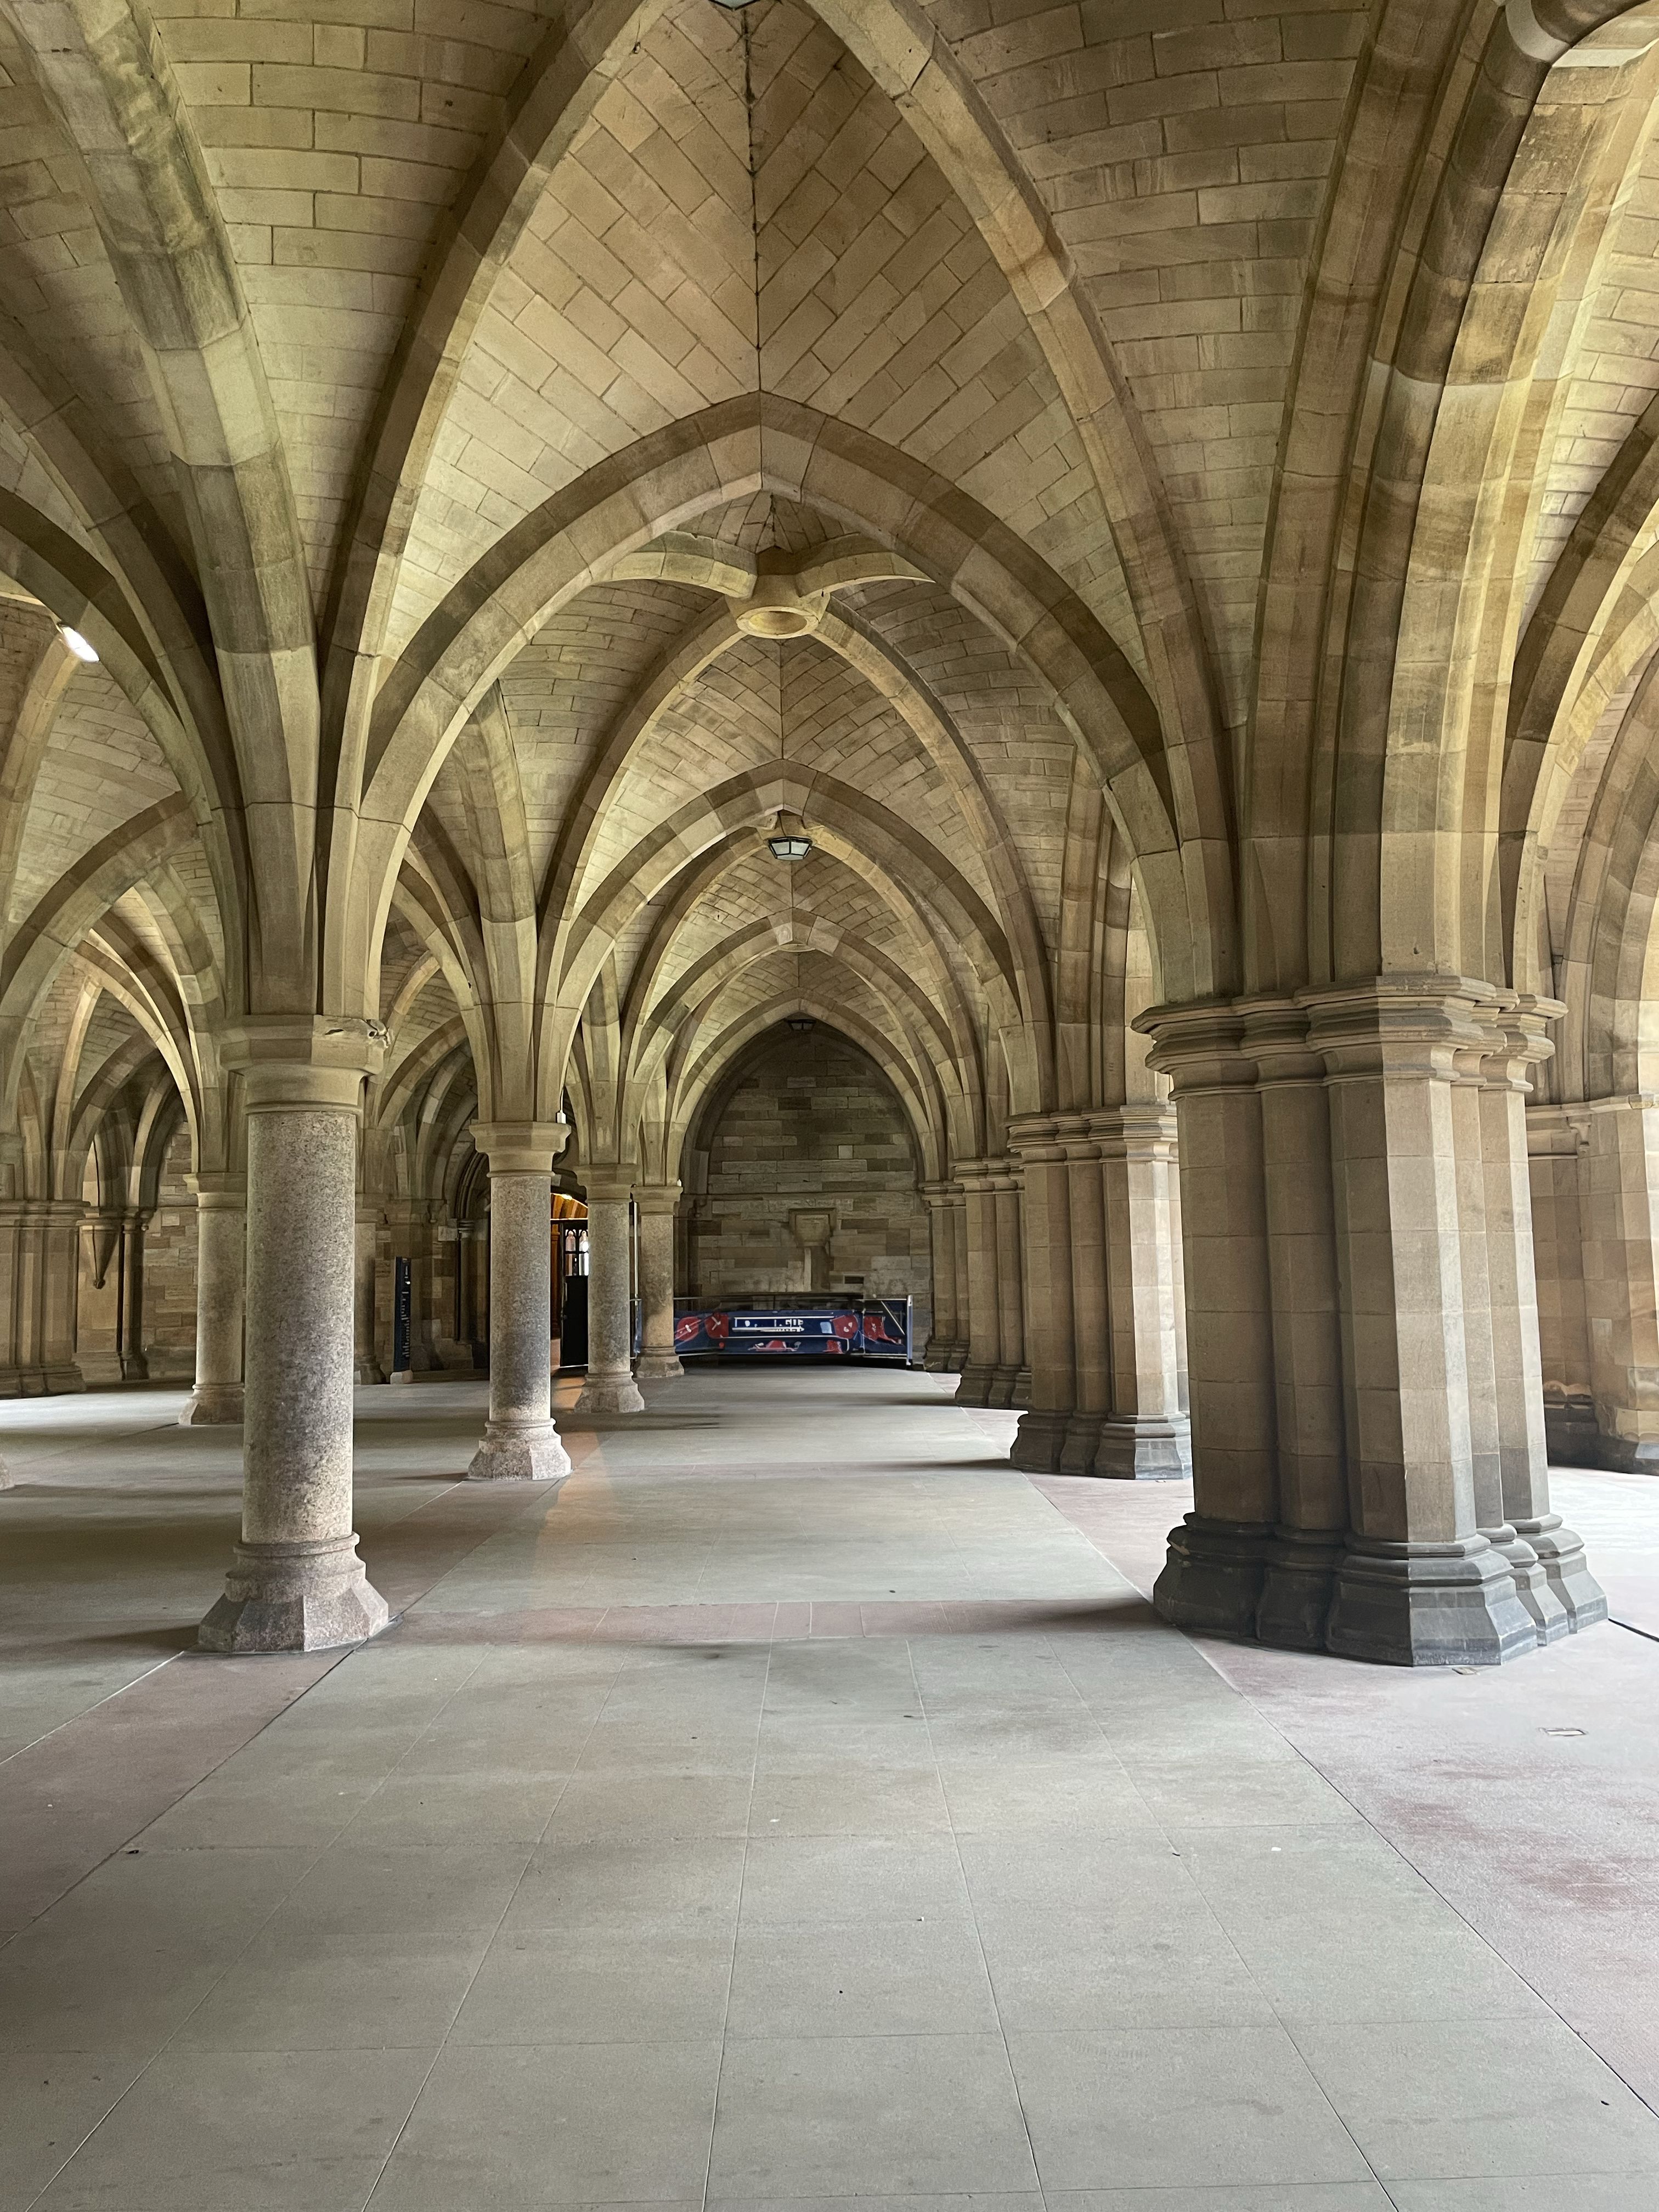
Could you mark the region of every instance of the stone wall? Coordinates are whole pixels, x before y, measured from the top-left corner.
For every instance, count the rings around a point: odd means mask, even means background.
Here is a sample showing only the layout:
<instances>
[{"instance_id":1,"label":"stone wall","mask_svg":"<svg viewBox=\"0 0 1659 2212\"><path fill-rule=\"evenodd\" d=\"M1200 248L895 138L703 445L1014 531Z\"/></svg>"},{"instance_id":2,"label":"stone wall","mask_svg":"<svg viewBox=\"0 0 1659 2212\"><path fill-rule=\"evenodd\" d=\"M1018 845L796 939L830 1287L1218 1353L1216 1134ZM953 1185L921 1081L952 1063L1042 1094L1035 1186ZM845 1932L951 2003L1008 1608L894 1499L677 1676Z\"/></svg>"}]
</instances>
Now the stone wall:
<instances>
[{"instance_id":1,"label":"stone wall","mask_svg":"<svg viewBox=\"0 0 1659 2212\"><path fill-rule=\"evenodd\" d=\"M910 1138L898 1100L874 1062L859 1048L822 1026L803 1036L783 1029L760 1039L698 1135L691 1180L703 1186L691 1202L688 1251L689 1289L702 1297L811 1287L806 1251L792 1230L791 1215L819 1207L833 1217L823 1277L829 1290L915 1297L915 1341L924 1341L929 1324L929 1231Z\"/></svg>"},{"instance_id":2,"label":"stone wall","mask_svg":"<svg viewBox=\"0 0 1659 2212\"><path fill-rule=\"evenodd\" d=\"M145 1231L143 1345L152 1376L190 1379L195 1367L198 1227L195 1200L185 1180L190 1167L189 1133L181 1128L168 1146L159 1184L157 1207Z\"/></svg>"}]
</instances>

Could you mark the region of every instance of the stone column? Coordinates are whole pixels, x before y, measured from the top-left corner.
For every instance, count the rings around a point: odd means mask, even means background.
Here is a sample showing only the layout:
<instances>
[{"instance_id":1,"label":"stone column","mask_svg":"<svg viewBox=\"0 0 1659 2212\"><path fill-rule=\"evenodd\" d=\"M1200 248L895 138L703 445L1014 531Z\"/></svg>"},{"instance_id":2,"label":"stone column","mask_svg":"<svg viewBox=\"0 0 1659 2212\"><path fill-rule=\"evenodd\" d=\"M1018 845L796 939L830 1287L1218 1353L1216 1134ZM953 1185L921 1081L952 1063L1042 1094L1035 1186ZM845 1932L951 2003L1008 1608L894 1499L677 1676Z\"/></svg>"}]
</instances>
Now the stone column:
<instances>
[{"instance_id":1,"label":"stone column","mask_svg":"<svg viewBox=\"0 0 1659 2212\"><path fill-rule=\"evenodd\" d=\"M179 1418L183 1425L239 1424L244 1419L243 1353L246 1242L246 1184L240 1176L202 1172L190 1178L196 1194L198 1217L197 1315L195 1375L192 1390Z\"/></svg>"},{"instance_id":2,"label":"stone column","mask_svg":"<svg viewBox=\"0 0 1659 2212\"><path fill-rule=\"evenodd\" d=\"M1523 998L1504 1006L1490 1024L1495 1048L1486 1057L1481 1103L1486 1237L1504 1519L1514 1533L1510 1555L1519 1592L1546 1642L1607 1617L1607 1600L1589 1571L1582 1540L1551 1510L1532 1232L1525 1101L1531 1087L1530 1070L1551 1054L1547 1024L1566 1011L1558 1001Z\"/></svg>"},{"instance_id":3,"label":"stone column","mask_svg":"<svg viewBox=\"0 0 1659 2212\"><path fill-rule=\"evenodd\" d=\"M1030 1472L1053 1472L1058 1469L1077 1401L1069 1185L1066 1145L1054 1117L1036 1117L1014 1124L1009 1133L1020 1161L1021 1273L1026 1289L1022 1340L1029 1353L1030 1387L1027 1402L1010 1455L1012 1466Z\"/></svg>"},{"instance_id":4,"label":"stone column","mask_svg":"<svg viewBox=\"0 0 1659 2212\"><path fill-rule=\"evenodd\" d=\"M1552 1464L1597 1465L1600 1443L1595 1413L1585 1298L1584 1258L1580 1194L1588 1139L1589 1112L1585 1108L1528 1103L1525 1112L1547 1459Z\"/></svg>"},{"instance_id":5,"label":"stone column","mask_svg":"<svg viewBox=\"0 0 1659 2212\"><path fill-rule=\"evenodd\" d=\"M1323 1059L1307 1046L1307 1011L1288 1000L1262 998L1240 1001L1244 1047L1256 1066L1261 1122L1273 1320L1279 1520L1266 1554L1255 1633L1265 1642L1291 1649L1322 1650L1348 1520L1341 1326L1331 1170L1329 1109Z\"/></svg>"},{"instance_id":6,"label":"stone column","mask_svg":"<svg viewBox=\"0 0 1659 2212\"><path fill-rule=\"evenodd\" d=\"M198 1635L204 1649L228 1652L325 1649L363 1640L386 1625L386 1602L367 1580L352 1526L353 1284L359 1105L362 1076L377 1068L380 1049L362 1025L295 1018L252 1021L226 1040L225 1065L244 1070L247 1120L246 1328L242 1533L223 1595L204 1620Z\"/></svg>"},{"instance_id":7,"label":"stone column","mask_svg":"<svg viewBox=\"0 0 1659 2212\"><path fill-rule=\"evenodd\" d=\"M1111 1391L1109 1413L1102 1425L1092 1472L1109 1478L1152 1480L1185 1479L1191 1472L1191 1424L1181 1396L1176 1321L1182 1297L1170 1201L1177 1172L1176 1109L1148 1101L1091 1114L1088 1124L1102 1163Z\"/></svg>"},{"instance_id":8,"label":"stone column","mask_svg":"<svg viewBox=\"0 0 1659 2212\"><path fill-rule=\"evenodd\" d=\"M1024 1407L1030 1396L1030 1376L1026 1363L1021 1182L1014 1162L1006 1157L991 1164L996 1262L998 1354L986 1402L994 1407Z\"/></svg>"},{"instance_id":9,"label":"stone column","mask_svg":"<svg viewBox=\"0 0 1659 2212\"><path fill-rule=\"evenodd\" d=\"M1079 1114L1057 1117L1057 1133L1066 1152L1072 1283L1074 1384L1074 1403L1061 1450L1059 1472L1077 1476L1092 1475L1102 1430L1111 1405L1111 1351L1105 1231L1104 1190L1098 1141L1092 1136L1091 1118Z\"/></svg>"},{"instance_id":10,"label":"stone column","mask_svg":"<svg viewBox=\"0 0 1659 2212\"><path fill-rule=\"evenodd\" d=\"M130 1211L123 1216L120 1237L118 1351L122 1381L149 1379L148 1362L143 1349L143 1245L147 1215Z\"/></svg>"},{"instance_id":11,"label":"stone column","mask_svg":"<svg viewBox=\"0 0 1659 2212\"><path fill-rule=\"evenodd\" d=\"M377 1346L377 1291L380 1207L372 1200L360 1200L356 1216L354 1257L354 1381L359 1385L386 1384L387 1375L380 1360Z\"/></svg>"},{"instance_id":12,"label":"stone column","mask_svg":"<svg viewBox=\"0 0 1659 2212\"><path fill-rule=\"evenodd\" d=\"M951 1183L949 1206L953 1218L951 1241L956 1277L956 1332L948 1362L949 1370L960 1375L968 1360L969 1336L969 1264L966 1194L959 1181Z\"/></svg>"},{"instance_id":13,"label":"stone column","mask_svg":"<svg viewBox=\"0 0 1659 2212\"><path fill-rule=\"evenodd\" d=\"M569 1462L551 1418L550 1377L551 1299L550 1185L553 1160L568 1138L566 1123L501 1122L471 1125L474 1145L489 1160L490 1195L489 1407L483 1437L467 1470L471 1480L526 1480L561 1484L569 1473Z\"/></svg>"},{"instance_id":14,"label":"stone column","mask_svg":"<svg viewBox=\"0 0 1659 2212\"><path fill-rule=\"evenodd\" d=\"M1194 1630L1243 1636L1253 1632L1267 1553L1279 1521L1273 1337L1261 1116L1254 1064L1240 1051L1243 1022L1225 1003L1150 1009L1135 1024L1154 1036L1148 1064L1171 1077L1177 1118L1194 1510L1170 1535L1168 1560L1155 1589L1155 1602L1166 1619Z\"/></svg>"},{"instance_id":15,"label":"stone column","mask_svg":"<svg viewBox=\"0 0 1659 2212\"><path fill-rule=\"evenodd\" d=\"M631 1169L593 1167L586 1171L589 1249L587 1377L576 1401L577 1413L617 1414L643 1411L644 1401L633 1378L630 1314L629 1200L632 1190Z\"/></svg>"},{"instance_id":16,"label":"stone column","mask_svg":"<svg viewBox=\"0 0 1659 2212\"><path fill-rule=\"evenodd\" d=\"M1595 1463L1615 1471L1659 1473L1659 1096L1638 1093L1590 1102L1582 1193L1584 1291L1595 1415L1599 1436Z\"/></svg>"},{"instance_id":17,"label":"stone column","mask_svg":"<svg viewBox=\"0 0 1659 2212\"><path fill-rule=\"evenodd\" d=\"M684 1374L677 1352L674 1304L674 1254L676 1215L682 1187L676 1182L659 1186L640 1186L634 1194L639 1224L639 1269L641 1310L641 1348L636 1372L640 1380L674 1379Z\"/></svg>"},{"instance_id":18,"label":"stone column","mask_svg":"<svg viewBox=\"0 0 1659 2212\"><path fill-rule=\"evenodd\" d=\"M32 1395L29 1334L23 1296L24 1202L9 1199L0 1201L0 1399Z\"/></svg>"},{"instance_id":19,"label":"stone column","mask_svg":"<svg viewBox=\"0 0 1659 2212\"><path fill-rule=\"evenodd\" d=\"M1310 1012L1310 1041L1325 1059L1330 1107L1335 1224L1343 1317L1346 1427L1351 1471L1351 1531L1338 1569L1326 1643L1338 1654L1408 1664L1493 1664L1534 1646L1537 1635L1504 1559L1477 1523L1453 1090L1459 1054L1480 1039L1473 1020L1476 989L1455 978L1395 975L1300 995Z\"/></svg>"},{"instance_id":20,"label":"stone column","mask_svg":"<svg viewBox=\"0 0 1659 2212\"><path fill-rule=\"evenodd\" d=\"M928 1210L930 1243L931 1322L921 1365L929 1372L948 1371L958 1334L957 1314L957 1269L955 1233L957 1217L951 1198L952 1186L946 1182L933 1182L921 1185L921 1192Z\"/></svg>"},{"instance_id":21,"label":"stone column","mask_svg":"<svg viewBox=\"0 0 1659 2212\"><path fill-rule=\"evenodd\" d=\"M1455 1161L1472 1473L1476 1527L1508 1565L1518 1598L1531 1619L1539 1641L1547 1641L1567 1632L1565 1611L1552 1594L1534 1550L1508 1522L1504 1497L1493 1289L1491 1282L1487 1170L1482 1127L1492 1008L1483 1004L1475 1009L1481 1042L1455 1056L1452 1092L1452 1124ZM1541 1425L1541 1389L1537 1416Z\"/></svg>"},{"instance_id":22,"label":"stone column","mask_svg":"<svg viewBox=\"0 0 1659 2212\"><path fill-rule=\"evenodd\" d=\"M957 1164L956 1173L964 1189L966 1235L968 1349L954 1401L969 1407L988 1406L1000 1358L1000 1331L995 1206L989 1163L974 1160Z\"/></svg>"},{"instance_id":23,"label":"stone column","mask_svg":"<svg viewBox=\"0 0 1659 2212\"><path fill-rule=\"evenodd\" d=\"M38 1207L38 1273L41 1305L41 1358L46 1391L58 1394L83 1391L86 1384L75 1357L78 1299L81 1224L86 1210L79 1200L41 1201ZM142 1273L137 1280L142 1298Z\"/></svg>"}]
</instances>

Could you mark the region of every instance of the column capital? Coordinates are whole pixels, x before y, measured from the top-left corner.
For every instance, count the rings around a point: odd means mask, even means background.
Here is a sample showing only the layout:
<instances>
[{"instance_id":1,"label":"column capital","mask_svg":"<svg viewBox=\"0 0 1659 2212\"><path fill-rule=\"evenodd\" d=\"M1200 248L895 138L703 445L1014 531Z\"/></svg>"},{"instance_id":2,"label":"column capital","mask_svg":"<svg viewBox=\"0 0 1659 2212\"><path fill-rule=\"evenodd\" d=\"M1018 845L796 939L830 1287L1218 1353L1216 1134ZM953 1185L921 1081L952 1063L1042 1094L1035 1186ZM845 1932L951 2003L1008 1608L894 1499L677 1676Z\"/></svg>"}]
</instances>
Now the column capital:
<instances>
[{"instance_id":1,"label":"column capital","mask_svg":"<svg viewBox=\"0 0 1659 2212\"><path fill-rule=\"evenodd\" d=\"M1088 1117L1092 1147L1103 1158L1174 1158L1177 1133L1177 1113L1172 1103L1132 1101L1114 1108L1095 1109Z\"/></svg>"},{"instance_id":2,"label":"column capital","mask_svg":"<svg viewBox=\"0 0 1659 2212\"><path fill-rule=\"evenodd\" d=\"M1563 1105L1546 1102L1528 1104L1525 1112L1528 1156L1576 1156L1586 1140L1589 1109L1580 1104Z\"/></svg>"},{"instance_id":3,"label":"column capital","mask_svg":"<svg viewBox=\"0 0 1659 2212\"><path fill-rule=\"evenodd\" d=\"M219 1036L221 1065L243 1075L246 1107L252 1112L288 1109L359 1110L362 1079L380 1073L388 1038L381 1025L361 1017L325 1017L294 1014L253 1017L228 1024Z\"/></svg>"},{"instance_id":4,"label":"column capital","mask_svg":"<svg viewBox=\"0 0 1659 2212\"><path fill-rule=\"evenodd\" d=\"M1323 1056L1328 1077L1339 1080L1401 1074L1453 1082L1457 1078L1459 1055L1481 1051L1487 1042L1478 1015L1502 995L1495 986L1474 979L1430 972L1395 972L1343 984L1311 988L1296 993L1297 1002L1309 1011L1309 1043Z\"/></svg>"},{"instance_id":5,"label":"column capital","mask_svg":"<svg viewBox=\"0 0 1659 2212\"><path fill-rule=\"evenodd\" d=\"M963 1193L961 1182L954 1180L940 1180L921 1182L917 1186L919 1193L929 1206L935 1209L951 1206Z\"/></svg>"},{"instance_id":6,"label":"column capital","mask_svg":"<svg viewBox=\"0 0 1659 2212\"><path fill-rule=\"evenodd\" d=\"M966 1194L982 1194L991 1187L991 1178L995 1171L994 1164L989 1160L976 1158L952 1161L952 1178Z\"/></svg>"},{"instance_id":7,"label":"column capital","mask_svg":"<svg viewBox=\"0 0 1659 2212\"><path fill-rule=\"evenodd\" d=\"M1022 1164L1063 1162L1066 1155L1059 1119L1054 1115L1036 1115L1018 1117L1010 1122L1007 1133L1008 1146Z\"/></svg>"},{"instance_id":8,"label":"column capital","mask_svg":"<svg viewBox=\"0 0 1659 2212\"><path fill-rule=\"evenodd\" d=\"M589 1203L625 1200L634 1194L635 1170L631 1163L592 1163L582 1168L581 1177Z\"/></svg>"},{"instance_id":9,"label":"column capital","mask_svg":"<svg viewBox=\"0 0 1659 2212\"><path fill-rule=\"evenodd\" d=\"M1554 1056L1555 1044L1547 1033L1550 1025L1566 1012L1565 1002L1504 991L1497 1005L1480 1011L1477 1017L1489 1035L1483 1079L1490 1089L1513 1091L1526 1097L1534 1090L1529 1071Z\"/></svg>"},{"instance_id":10,"label":"column capital","mask_svg":"<svg viewBox=\"0 0 1659 2212\"><path fill-rule=\"evenodd\" d=\"M246 1194L246 1176L222 1171L200 1171L185 1176L185 1182L195 1196L198 1212L245 1210Z\"/></svg>"},{"instance_id":11,"label":"column capital","mask_svg":"<svg viewBox=\"0 0 1659 2212\"><path fill-rule=\"evenodd\" d=\"M1176 1095L1254 1087L1255 1066L1241 1048L1244 1024L1231 1000L1214 999L1178 1005L1164 1005L1146 1009L1130 1024L1135 1030L1153 1039L1146 1060L1151 1068L1170 1078Z\"/></svg>"},{"instance_id":12,"label":"column capital","mask_svg":"<svg viewBox=\"0 0 1659 2212\"><path fill-rule=\"evenodd\" d=\"M1309 1044L1309 1009L1292 996L1266 994L1240 998L1234 1005L1242 1024L1244 1049L1255 1064L1259 1083L1263 1086L1322 1082L1326 1071L1322 1056Z\"/></svg>"},{"instance_id":13,"label":"column capital","mask_svg":"<svg viewBox=\"0 0 1659 2212\"><path fill-rule=\"evenodd\" d=\"M682 1184L678 1180L662 1183L641 1183L634 1186L633 1194L636 1208L643 1215L673 1214L677 1210L682 1193Z\"/></svg>"},{"instance_id":14,"label":"column capital","mask_svg":"<svg viewBox=\"0 0 1659 2212\"><path fill-rule=\"evenodd\" d=\"M520 1173L551 1176L554 1159L563 1151L570 1134L570 1126L566 1122L493 1121L471 1122L469 1131L477 1151L487 1157L491 1174Z\"/></svg>"}]
</instances>

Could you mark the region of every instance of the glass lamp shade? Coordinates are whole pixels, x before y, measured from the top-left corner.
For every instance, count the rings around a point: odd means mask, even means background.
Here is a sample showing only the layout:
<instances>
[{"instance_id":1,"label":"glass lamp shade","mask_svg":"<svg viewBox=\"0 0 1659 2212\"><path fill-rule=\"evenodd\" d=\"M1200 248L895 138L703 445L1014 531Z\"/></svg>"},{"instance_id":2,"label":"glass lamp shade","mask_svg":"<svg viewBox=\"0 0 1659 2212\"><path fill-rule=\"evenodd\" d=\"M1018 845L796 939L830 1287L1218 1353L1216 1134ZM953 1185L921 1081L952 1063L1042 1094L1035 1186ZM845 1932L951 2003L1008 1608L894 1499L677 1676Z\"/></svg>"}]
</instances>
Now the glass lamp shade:
<instances>
[{"instance_id":1,"label":"glass lamp shade","mask_svg":"<svg viewBox=\"0 0 1659 2212\"><path fill-rule=\"evenodd\" d=\"M794 862L805 858L812 849L812 842L803 835L781 832L769 836L767 841L769 848L775 858L783 861Z\"/></svg>"}]
</instances>

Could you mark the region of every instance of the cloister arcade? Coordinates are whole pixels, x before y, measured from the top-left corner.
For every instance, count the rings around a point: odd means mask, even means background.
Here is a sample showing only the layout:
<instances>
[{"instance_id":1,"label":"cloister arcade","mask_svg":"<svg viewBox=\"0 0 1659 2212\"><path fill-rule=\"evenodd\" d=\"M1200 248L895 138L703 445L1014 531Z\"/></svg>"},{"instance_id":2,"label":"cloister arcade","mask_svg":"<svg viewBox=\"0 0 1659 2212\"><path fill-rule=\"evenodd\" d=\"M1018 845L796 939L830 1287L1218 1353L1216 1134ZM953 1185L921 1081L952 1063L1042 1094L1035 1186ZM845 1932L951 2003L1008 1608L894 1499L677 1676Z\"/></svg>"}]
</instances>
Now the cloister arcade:
<instances>
[{"instance_id":1,"label":"cloister arcade","mask_svg":"<svg viewBox=\"0 0 1659 2212\"><path fill-rule=\"evenodd\" d=\"M1179 1625L1400 1662L1492 1664L1603 1617L1591 1563L1549 1504L1547 1459L1636 1470L1659 1464L1659 22L1595 0L1251 9L713 0L211 10L5 0L0 282L0 1390L32 1395L163 1370L195 1375L188 1420L245 1424L245 1531L204 1640L228 1650L337 1644L385 1621L351 1534L351 1389L389 1371L387 1267L410 1261L416 1365L471 1370L486 1314L492 1403L475 1475L557 1480L565 1463L547 1397L549 1188L584 1200L592 1251L589 1413L638 1407L626 1315L631 1207L647 1380L672 1380L675 1225L696 1195L699 1115L743 1053L796 1014L855 1047L901 1108L932 1230L927 1364L960 1371L963 1401L1021 1408L1016 1465L1108 1479L1193 1474L1158 1601Z\"/></svg>"}]
</instances>

